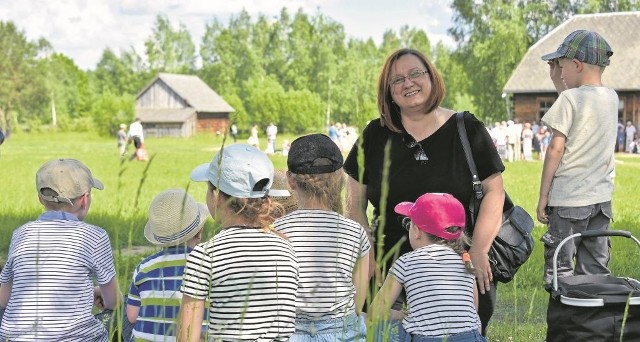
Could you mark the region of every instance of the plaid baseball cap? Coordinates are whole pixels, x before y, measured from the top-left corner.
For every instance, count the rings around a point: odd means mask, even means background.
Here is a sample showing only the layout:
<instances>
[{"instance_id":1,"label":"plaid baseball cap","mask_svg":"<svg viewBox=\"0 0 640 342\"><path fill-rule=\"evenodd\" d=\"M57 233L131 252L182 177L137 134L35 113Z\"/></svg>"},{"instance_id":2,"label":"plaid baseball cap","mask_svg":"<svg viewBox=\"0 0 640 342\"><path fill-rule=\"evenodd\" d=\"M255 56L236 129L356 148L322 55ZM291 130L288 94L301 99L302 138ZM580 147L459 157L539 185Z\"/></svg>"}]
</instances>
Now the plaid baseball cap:
<instances>
[{"instance_id":1,"label":"plaid baseball cap","mask_svg":"<svg viewBox=\"0 0 640 342\"><path fill-rule=\"evenodd\" d=\"M447 240L453 240L459 238L465 227L465 210L462 204L453 196L447 193L427 193L422 195L414 202L402 202L396 205L394 209L397 214L409 217L416 227L425 232ZM453 233L445 230L450 227L460 227L460 229Z\"/></svg>"},{"instance_id":2,"label":"plaid baseball cap","mask_svg":"<svg viewBox=\"0 0 640 342\"><path fill-rule=\"evenodd\" d=\"M101 181L93 177L90 170L82 163L75 159L55 159L47 162L36 172L36 185L38 193L43 200L50 202L66 203L73 206L72 200L79 197L93 188L103 190L104 186Z\"/></svg>"},{"instance_id":3,"label":"plaid baseball cap","mask_svg":"<svg viewBox=\"0 0 640 342\"><path fill-rule=\"evenodd\" d=\"M296 174L318 174L334 172L342 167L343 163L343 157L341 152L337 145L327 135L317 133L300 137L293 141L288 154L287 165L289 171Z\"/></svg>"},{"instance_id":4,"label":"plaid baseball cap","mask_svg":"<svg viewBox=\"0 0 640 342\"><path fill-rule=\"evenodd\" d=\"M559 58L563 58L576 59L585 63L604 67L610 65L609 57L613 56L613 51L605 39L596 32L584 30L576 30L568 35L560 45L556 51L542 56L542 60L548 61Z\"/></svg>"},{"instance_id":5,"label":"plaid baseball cap","mask_svg":"<svg viewBox=\"0 0 640 342\"><path fill-rule=\"evenodd\" d=\"M210 163L201 164L193 170L190 177L192 181L207 181L226 194L233 197L240 198L261 198L268 195L273 195L269 192L272 185L274 174L274 168L272 163L266 154L262 152L255 147L244 144L234 144L225 147L216 154ZM289 191L283 190L281 195L289 195Z\"/></svg>"}]
</instances>

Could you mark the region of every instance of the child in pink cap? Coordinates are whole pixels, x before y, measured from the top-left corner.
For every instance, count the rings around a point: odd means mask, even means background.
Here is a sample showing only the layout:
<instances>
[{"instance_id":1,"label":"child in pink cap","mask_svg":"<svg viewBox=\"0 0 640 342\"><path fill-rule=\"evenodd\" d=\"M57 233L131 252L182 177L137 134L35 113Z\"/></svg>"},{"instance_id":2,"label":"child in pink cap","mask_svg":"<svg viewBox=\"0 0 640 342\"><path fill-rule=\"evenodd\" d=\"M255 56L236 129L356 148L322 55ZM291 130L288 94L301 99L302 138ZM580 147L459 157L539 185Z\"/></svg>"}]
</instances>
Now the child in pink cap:
<instances>
[{"instance_id":1,"label":"child in pink cap","mask_svg":"<svg viewBox=\"0 0 640 342\"><path fill-rule=\"evenodd\" d=\"M403 227L408 230L409 238L413 251L403 255L395 261L382 287L374 299L370 313L370 322L380 330L381 322L402 317L402 326L398 326L398 332L391 332L391 340L404 341L447 341L452 342L487 341L480 333L480 321L477 312L477 296L473 268L469 258L464 249L468 244L468 239L464 233L465 221L465 210L462 204L452 195L444 193L428 193L419 197L415 202L402 202L395 206L395 212L406 217L403 221ZM407 314L389 309L404 287L407 294Z\"/></svg>"}]
</instances>

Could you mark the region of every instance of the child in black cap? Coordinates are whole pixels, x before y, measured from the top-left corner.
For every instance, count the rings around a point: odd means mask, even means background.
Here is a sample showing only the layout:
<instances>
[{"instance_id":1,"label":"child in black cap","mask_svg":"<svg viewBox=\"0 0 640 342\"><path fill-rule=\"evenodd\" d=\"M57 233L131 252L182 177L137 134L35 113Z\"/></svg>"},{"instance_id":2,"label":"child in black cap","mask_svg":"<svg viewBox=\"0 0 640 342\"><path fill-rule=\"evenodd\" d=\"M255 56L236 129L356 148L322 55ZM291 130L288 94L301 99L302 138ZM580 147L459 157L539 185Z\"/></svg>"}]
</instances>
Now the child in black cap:
<instances>
[{"instance_id":1,"label":"child in black cap","mask_svg":"<svg viewBox=\"0 0 640 342\"><path fill-rule=\"evenodd\" d=\"M365 302L368 283L368 256L370 245L364 228L354 221L343 216L341 195L345 182L344 173L342 169L343 158L339 148L329 137L321 134L311 134L297 139L292 142L287 161L289 184L297 199L298 209L274 222L275 229L288 237L297 255L299 264L299 285L296 303L296 329L289 341L309 340L310 336L315 336L321 340L364 341L366 336L366 329L363 318L358 317Z\"/></svg>"}]
</instances>

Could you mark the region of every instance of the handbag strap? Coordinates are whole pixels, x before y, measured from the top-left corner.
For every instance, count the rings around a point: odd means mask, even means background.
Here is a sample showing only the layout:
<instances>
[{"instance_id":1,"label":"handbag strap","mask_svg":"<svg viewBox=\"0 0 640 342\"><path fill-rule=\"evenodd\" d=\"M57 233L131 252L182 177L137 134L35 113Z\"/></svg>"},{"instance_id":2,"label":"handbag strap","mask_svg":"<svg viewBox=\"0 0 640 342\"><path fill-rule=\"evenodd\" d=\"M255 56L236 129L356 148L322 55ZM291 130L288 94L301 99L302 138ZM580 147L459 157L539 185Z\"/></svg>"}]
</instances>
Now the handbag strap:
<instances>
[{"instance_id":1,"label":"handbag strap","mask_svg":"<svg viewBox=\"0 0 640 342\"><path fill-rule=\"evenodd\" d=\"M470 172L472 176L472 188L474 192L474 196L472 201L470 201L469 208L471 214L472 226L475 225L475 221L479 207L480 202L483 197L483 189L472 154L464 121L464 112L456 112L456 119L459 136Z\"/></svg>"}]
</instances>

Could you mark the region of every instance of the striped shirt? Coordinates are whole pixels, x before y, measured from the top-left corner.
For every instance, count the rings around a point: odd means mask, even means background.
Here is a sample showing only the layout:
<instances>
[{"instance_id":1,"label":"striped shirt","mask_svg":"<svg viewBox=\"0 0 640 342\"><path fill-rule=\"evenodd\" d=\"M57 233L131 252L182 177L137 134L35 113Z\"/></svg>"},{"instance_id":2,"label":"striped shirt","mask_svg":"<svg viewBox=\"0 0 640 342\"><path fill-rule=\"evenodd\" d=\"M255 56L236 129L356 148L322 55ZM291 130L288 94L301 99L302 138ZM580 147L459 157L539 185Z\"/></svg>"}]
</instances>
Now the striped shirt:
<instances>
[{"instance_id":1,"label":"striped shirt","mask_svg":"<svg viewBox=\"0 0 640 342\"><path fill-rule=\"evenodd\" d=\"M403 321L403 325L406 331L413 334L435 337L441 337L480 328L480 321L474 303L474 275L467 273L461 256L448 247L436 244L432 244L402 255L392 266L391 273L406 289L409 313Z\"/></svg>"},{"instance_id":2,"label":"striped shirt","mask_svg":"<svg viewBox=\"0 0 640 342\"><path fill-rule=\"evenodd\" d=\"M357 260L369 254L370 245L366 233L361 225L337 213L330 211L311 209L299 209L275 221L275 229L286 235L290 240L298 257L299 267L299 285L296 303L296 311L297 319L319 320L341 318L355 311L355 288L353 282L353 271Z\"/></svg>"},{"instance_id":3,"label":"striped shirt","mask_svg":"<svg viewBox=\"0 0 640 342\"><path fill-rule=\"evenodd\" d=\"M166 248L144 259L135 269L127 300L128 305L139 307L139 313L133 331L134 338L146 341L154 341L171 342L176 341L177 322L182 296L180 288L187 258L192 249L186 246L182 245Z\"/></svg>"},{"instance_id":4,"label":"striped shirt","mask_svg":"<svg viewBox=\"0 0 640 342\"><path fill-rule=\"evenodd\" d=\"M289 242L275 234L265 232L258 228L238 227L231 227L223 230L207 242L197 245L188 257L181 289L184 294L200 300L210 298L209 325L209 339L229 341L250 340L267 341L271 340L286 341L294 331L296 293L298 285L298 264L294 250Z\"/></svg>"},{"instance_id":5,"label":"striped shirt","mask_svg":"<svg viewBox=\"0 0 640 342\"><path fill-rule=\"evenodd\" d=\"M112 252L108 236L103 229L83 222L73 215L65 212L50 211L41 215L38 220L26 224L18 228L12 235L7 261L0 275L0 283L12 282L12 290L9 302L0 326L0 341L107 341L107 333L104 327L92 314L94 300L93 283L94 276L99 284L106 284L116 276Z\"/></svg>"}]
</instances>

